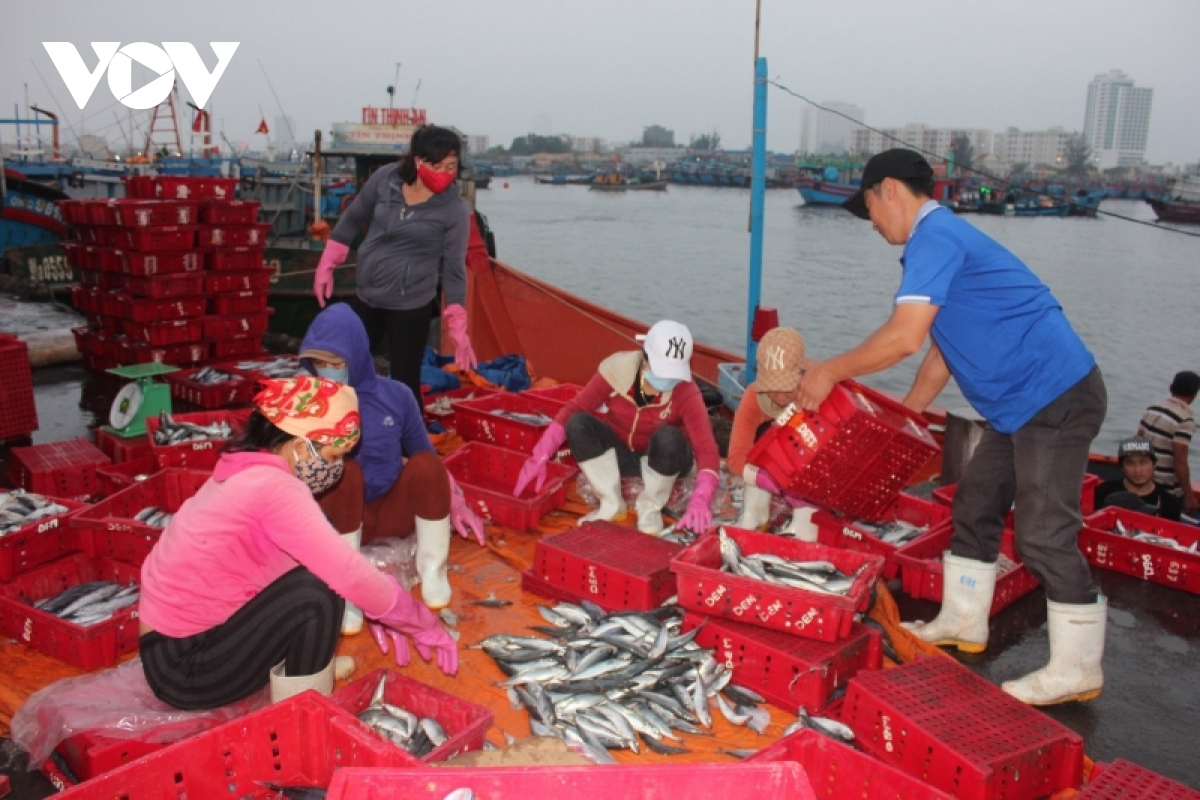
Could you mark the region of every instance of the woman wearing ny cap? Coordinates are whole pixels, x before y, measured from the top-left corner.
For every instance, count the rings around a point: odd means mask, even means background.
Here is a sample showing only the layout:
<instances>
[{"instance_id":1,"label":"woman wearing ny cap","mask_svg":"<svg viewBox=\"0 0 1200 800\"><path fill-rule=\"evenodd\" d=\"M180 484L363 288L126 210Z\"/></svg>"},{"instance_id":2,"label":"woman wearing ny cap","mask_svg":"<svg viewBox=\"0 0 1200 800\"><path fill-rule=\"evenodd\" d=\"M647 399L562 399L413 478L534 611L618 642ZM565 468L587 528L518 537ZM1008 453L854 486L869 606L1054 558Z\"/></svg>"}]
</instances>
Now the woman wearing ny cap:
<instances>
[{"instance_id":1,"label":"woman wearing ny cap","mask_svg":"<svg viewBox=\"0 0 1200 800\"><path fill-rule=\"evenodd\" d=\"M621 490L621 478L642 476L644 487L636 502L639 530L659 534L664 526L661 513L677 477L691 471L694 463L699 469L694 491L678 526L701 532L708 528L712 520L711 503L718 484L720 458L704 402L689 370L694 341L687 327L675 321L659 321L642 337L643 350L614 353L599 364L598 372L547 428L521 471L513 496L519 496L532 483L539 492L546 478L546 465L565 441L598 498L600 507L580 520L611 520L624 515L627 509ZM589 413L608 404L607 424Z\"/></svg>"},{"instance_id":2,"label":"woman wearing ny cap","mask_svg":"<svg viewBox=\"0 0 1200 800\"><path fill-rule=\"evenodd\" d=\"M141 569L140 652L146 681L159 699L182 710L215 708L245 698L269 683L273 702L312 688L328 695L333 686L336 650L346 599L357 604L371 621L372 633L384 654L394 645L398 664L408 664L410 636L419 652L449 675L457 671L457 647L432 612L348 545L329 524L313 496L340 480L344 456L359 440L360 420L355 390L324 379L305 377L264 382L244 430L226 446L210 479L180 507Z\"/></svg>"},{"instance_id":3,"label":"woman wearing ny cap","mask_svg":"<svg viewBox=\"0 0 1200 800\"><path fill-rule=\"evenodd\" d=\"M743 513L736 524L738 528L759 529L769 521L772 495L784 495L794 507L792 520L783 531L805 540L816 541L816 532L809 520L814 509L793 497L785 494L767 472L747 462L747 457L754 444L781 413L795 401L805 362L805 344L803 336L793 328L774 328L766 333L758 345L756 359L756 381L746 388L744 398L735 415L726 460L730 472L744 478Z\"/></svg>"}]
</instances>

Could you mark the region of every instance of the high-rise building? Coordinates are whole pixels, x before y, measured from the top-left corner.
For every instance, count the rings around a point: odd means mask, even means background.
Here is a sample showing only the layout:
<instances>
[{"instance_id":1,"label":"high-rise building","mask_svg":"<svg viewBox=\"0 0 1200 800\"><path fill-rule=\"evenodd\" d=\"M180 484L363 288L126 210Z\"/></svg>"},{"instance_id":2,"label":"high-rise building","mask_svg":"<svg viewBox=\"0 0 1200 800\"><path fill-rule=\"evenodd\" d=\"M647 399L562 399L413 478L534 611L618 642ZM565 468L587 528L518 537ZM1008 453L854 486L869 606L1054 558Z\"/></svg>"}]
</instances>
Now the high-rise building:
<instances>
[{"instance_id":1,"label":"high-rise building","mask_svg":"<svg viewBox=\"0 0 1200 800\"><path fill-rule=\"evenodd\" d=\"M854 122L863 122L865 118L865 109L852 104L832 100L823 102L822 106L845 115L845 117L807 105L802 112L800 152L806 155L839 155L849 153L853 150L855 131L862 129Z\"/></svg>"},{"instance_id":2,"label":"high-rise building","mask_svg":"<svg viewBox=\"0 0 1200 800\"><path fill-rule=\"evenodd\" d=\"M1148 137L1153 88L1135 87L1133 79L1117 69L1105 74L1097 75L1088 88L1084 127L1084 135L1093 152L1093 162L1100 170L1143 163Z\"/></svg>"},{"instance_id":3,"label":"high-rise building","mask_svg":"<svg viewBox=\"0 0 1200 800\"><path fill-rule=\"evenodd\" d=\"M1065 130L1061 127L1053 127L1043 131L1021 131L1013 126L994 135L993 153L999 161L1009 165L1024 164L1033 167L1043 165L1057 168L1065 166L1064 162L1066 146L1074 134Z\"/></svg>"},{"instance_id":4,"label":"high-rise building","mask_svg":"<svg viewBox=\"0 0 1200 800\"><path fill-rule=\"evenodd\" d=\"M485 154L490 147L490 136L486 135L469 135L463 135L465 151L464 155L473 156L479 156Z\"/></svg>"}]
</instances>

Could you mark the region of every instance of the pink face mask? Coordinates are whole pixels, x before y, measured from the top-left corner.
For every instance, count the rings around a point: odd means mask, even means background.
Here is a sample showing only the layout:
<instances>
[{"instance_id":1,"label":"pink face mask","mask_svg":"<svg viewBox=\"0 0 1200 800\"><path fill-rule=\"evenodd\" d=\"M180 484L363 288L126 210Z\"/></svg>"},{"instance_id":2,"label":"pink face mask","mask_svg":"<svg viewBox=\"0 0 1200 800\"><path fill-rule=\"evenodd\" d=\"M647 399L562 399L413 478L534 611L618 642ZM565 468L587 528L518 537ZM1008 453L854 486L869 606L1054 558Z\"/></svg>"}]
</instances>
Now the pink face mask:
<instances>
[{"instance_id":1,"label":"pink face mask","mask_svg":"<svg viewBox=\"0 0 1200 800\"><path fill-rule=\"evenodd\" d=\"M418 175L424 185L431 191L436 194L440 194L446 190L457 178L454 172L440 172L432 169L424 164L418 163L417 168Z\"/></svg>"}]
</instances>

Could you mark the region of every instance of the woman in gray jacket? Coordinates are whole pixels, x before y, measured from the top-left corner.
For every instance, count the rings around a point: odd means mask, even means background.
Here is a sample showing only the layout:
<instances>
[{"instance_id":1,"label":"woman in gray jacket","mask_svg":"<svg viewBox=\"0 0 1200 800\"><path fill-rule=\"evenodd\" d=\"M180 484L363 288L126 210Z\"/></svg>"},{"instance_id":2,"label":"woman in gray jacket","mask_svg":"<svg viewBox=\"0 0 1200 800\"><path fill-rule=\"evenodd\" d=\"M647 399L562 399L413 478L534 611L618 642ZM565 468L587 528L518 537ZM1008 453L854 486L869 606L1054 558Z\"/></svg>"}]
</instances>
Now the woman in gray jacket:
<instances>
[{"instance_id":1,"label":"woman in gray jacket","mask_svg":"<svg viewBox=\"0 0 1200 800\"><path fill-rule=\"evenodd\" d=\"M420 402L420 370L441 277L446 306L443 312L458 366L473 369L477 362L467 333L465 260L472 212L456 186L462 143L453 130L430 125L419 128L412 137L409 151L396 163L379 168L371 175L334 229L317 268L313 289L322 308L333 293L333 269L345 261L351 242L365 224L371 225L357 252L356 295L351 304L365 325L372 353L386 334L388 340L391 377L409 386Z\"/></svg>"}]
</instances>

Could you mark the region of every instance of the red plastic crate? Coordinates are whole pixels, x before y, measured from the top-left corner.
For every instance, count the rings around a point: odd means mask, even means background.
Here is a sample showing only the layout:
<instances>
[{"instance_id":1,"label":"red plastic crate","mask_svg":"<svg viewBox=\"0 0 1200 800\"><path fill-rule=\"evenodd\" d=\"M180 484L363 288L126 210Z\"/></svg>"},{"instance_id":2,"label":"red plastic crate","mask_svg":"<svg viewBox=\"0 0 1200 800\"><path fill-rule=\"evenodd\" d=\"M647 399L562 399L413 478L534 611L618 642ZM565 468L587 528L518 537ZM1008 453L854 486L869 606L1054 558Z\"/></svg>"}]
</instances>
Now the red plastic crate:
<instances>
[{"instance_id":1,"label":"red plastic crate","mask_svg":"<svg viewBox=\"0 0 1200 800\"><path fill-rule=\"evenodd\" d=\"M55 560L0 586L0 635L17 640L33 648L79 668L88 670L113 664L120 655L138 648L138 618L136 605L117 611L110 619L85 627L77 625L36 609L30 603L36 600L56 595L75 585L98 580L110 580L122 583L138 583L140 576L138 568L112 560L77 554Z\"/></svg>"},{"instance_id":2,"label":"red plastic crate","mask_svg":"<svg viewBox=\"0 0 1200 800\"><path fill-rule=\"evenodd\" d=\"M158 346L195 342L201 339L203 334L202 319L180 319L146 323L129 320L123 321L123 332L132 340Z\"/></svg>"},{"instance_id":3,"label":"red plastic crate","mask_svg":"<svg viewBox=\"0 0 1200 800\"><path fill-rule=\"evenodd\" d=\"M200 229L199 236L199 244L203 247L230 247L241 248L246 247L261 248L267 245L267 235L272 226L268 223L262 224L206 226Z\"/></svg>"},{"instance_id":4,"label":"red plastic crate","mask_svg":"<svg viewBox=\"0 0 1200 800\"><path fill-rule=\"evenodd\" d=\"M209 440L162 446L153 443L153 433L159 429L159 419L155 417L146 420L147 436L151 443L151 451L159 465L164 468L175 467L195 470L210 471L214 468L219 458L219 452L226 440ZM185 421L204 426L220 421L227 421L234 430L235 435L246 425L250 409L236 410L212 411L172 415L176 421Z\"/></svg>"},{"instance_id":5,"label":"red plastic crate","mask_svg":"<svg viewBox=\"0 0 1200 800\"><path fill-rule=\"evenodd\" d=\"M245 291L241 292L222 293L211 297L211 313L218 316L239 315L261 315L266 310L269 297L266 292L258 291Z\"/></svg>"},{"instance_id":6,"label":"red plastic crate","mask_svg":"<svg viewBox=\"0 0 1200 800\"><path fill-rule=\"evenodd\" d=\"M935 530L897 550L896 559L900 567L903 592L912 597L941 603L944 581L943 552L948 550L953 533L953 523L947 522ZM989 616L993 616L1037 588L1039 582L1021 562L1015 544L1015 534L1011 528L1006 528L1002 534L1000 551L1017 565L997 577Z\"/></svg>"},{"instance_id":7,"label":"red plastic crate","mask_svg":"<svg viewBox=\"0 0 1200 800\"><path fill-rule=\"evenodd\" d=\"M161 536L163 529L152 527L134 519L137 513L150 506L156 506L173 514L207 482L210 473L185 469L165 469L133 484L71 517L70 524L79 533L82 550L92 556L103 556L140 567Z\"/></svg>"},{"instance_id":8,"label":"red plastic crate","mask_svg":"<svg viewBox=\"0 0 1200 800\"><path fill-rule=\"evenodd\" d=\"M82 354L102 355L106 353L106 340L104 334L89 327L77 327L71 329L74 337L77 350Z\"/></svg>"},{"instance_id":9,"label":"red plastic crate","mask_svg":"<svg viewBox=\"0 0 1200 800\"><path fill-rule=\"evenodd\" d=\"M107 208L111 210L113 224L124 227L143 228L154 228L168 226L185 226L196 225L199 221L199 203L179 200L149 200L137 198L119 198L106 201Z\"/></svg>"},{"instance_id":10,"label":"red plastic crate","mask_svg":"<svg viewBox=\"0 0 1200 800\"><path fill-rule=\"evenodd\" d=\"M743 763L627 764L607 766L540 766L433 769L428 771L348 769L336 773L330 786L326 800L409 800L415 798L442 800L459 788L469 788L477 798L489 800L541 800L579 798L590 800L629 800L633 798L724 798L728 797L783 798L790 800L816 800L808 780L798 763Z\"/></svg>"},{"instance_id":11,"label":"red plastic crate","mask_svg":"<svg viewBox=\"0 0 1200 800\"><path fill-rule=\"evenodd\" d=\"M858 520L852 520L822 509L813 514L812 521L818 531L818 541L824 545L884 556L886 560L882 576L887 581L899 576L899 565L894 556L899 547L884 542L865 530ZM951 517L950 509L939 503L900 493L890 507L881 513L884 521L898 520L921 526L927 526L930 530L921 534L906 544L917 541Z\"/></svg>"},{"instance_id":12,"label":"red plastic crate","mask_svg":"<svg viewBox=\"0 0 1200 800\"><path fill-rule=\"evenodd\" d=\"M212 385L198 383L191 379L201 368L196 368L166 375L165 378L171 389L171 396L177 399L207 409L217 409L229 406L245 404L251 401L256 390L256 382L245 378L239 371L217 367L233 376L230 382Z\"/></svg>"},{"instance_id":13,"label":"red plastic crate","mask_svg":"<svg viewBox=\"0 0 1200 800\"><path fill-rule=\"evenodd\" d=\"M85 503L66 499L48 498L70 509L63 514L30 523L10 533L0 537L0 582L7 582L44 564L68 554L79 552L82 548L79 535L68 523L72 515L87 507Z\"/></svg>"},{"instance_id":14,"label":"red plastic crate","mask_svg":"<svg viewBox=\"0 0 1200 800\"><path fill-rule=\"evenodd\" d=\"M754 445L748 457L751 463L768 471L780 486L812 502L851 517L878 520L899 491L940 451L924 419L878 393L850 380L837 385L817 413L801 412L781 416Z\"/></svg>"},{"instance_id":15,"label":"red plastic crate","mask_svg":"<svg viewBox=\"0 0 1200 800\"><path fill-rule=\"evenodd\" d=\"M131 342L124 339L114 339L109 341L110 347L110 355L116 363L123 365L150 363L161 363L176 366L189 367L209 358L209 346L205 343L190 343L154 346L139 342Z\"/></svg>"},{"instance_id":16,"label":"red plastic crate","mask_svg":"<svg viewBox=\"0 0 1200 800\"><path fill-rule=\"evenodd\" d=\"M577 468L554 463L547 464L547 479L542 491L532 494L527 490L528 497L516 498L512 496L520 470L527 458L524 454L477 442L470 442L444 459L445 466L462 489L469 504L483 519L518 530L533 529L545 514L563 505L568 481L576 475Z\"/></svg>"},{"instance_id":17,"label":"red plastic crate","mask_svg":"<svg viewBox=\"0 0 1200 800\"><path fill-rule=\"evenodd\" d=\"M92 731L86 731L66 738L55 748L55 752L65 761L73 776L81 782L86 781L169 746L170 742L149 741L116 738ZM196 733L214 727L219 723L211 719L201 718L194 723ZM59 790L64 791L68 785L79 785L68 783Z\"/></svg>"},{"instance_id":18,"label":"red plastic crate","mask_svg":"<svg viewBox=\"0 0 1200 800\"><path fill-rule=\"evenodd\" d=\"M734 683L757 692L773 704L790 712L803 706L812 714L822 714L852 677L861 670L882 668L882 644L880 634L872 628L856 623L847 638L834 643L822 642L688 611L684 617L682 630L686 632L701 627L695 641L703 647L714 649L717 661L733 669Z\"/></svg>"},{"instance_id":19,"label":"red plastic crate","mask_svg":"<svg viewBox=\"0 0 1200 800\"><path fill-rule=\"evenodd\" d=\"M255 290L259 291L268 289L275 271L271 269L259 269L243 271L215 272L206 274L207 290L211 295L220 292L234 292Z\"/></svg>"},{"instance_id":20,"label":"red plastic crate","mask_svg":"<svg viewBox=\"0 0 1200 800\"><path fill-rule=\"evenodd\" d=\"M262 346L260 337L241 338L216 341L208 343L212 359L219 359L237 357L243 357L248 358L268 354Z\"/></svg>"},{"instance_id":21,"label":"red plastic crate","mask_svg":"<svg viewBox=\"0 0 1200 800\"><path fill-rule=\"evenodd\" d=\"M207 316L203 317L203 336L207 341L252 337L259 338L267 331L269 324L269 313L251 315Z\"/></svg>"},{"instance_id":22,"label":"red plastic crate","mask_svg":"<svg viewBox=\"0 0 1200 800\"><path fill-rule=\"evenodd\" d=\"M677 592L675 579L670 570L670 562L684 547L608 522L589 522L554 536L540 538L536 545L533 564L522 576L522 587L537 594L544 594L543 587L550 587L552 599L590 600L608 611L649 610L656 608Z\"/></svg>"},{"instance_id":23,"label":"red plastic crate","mask_svg":"<svg viewBox=\"0 0 1200 800\"><path fill-rule=\"evenodd\" d=\"M69 226L84 224L88 222L85 199L62 199L57 201L64 223Z\"/></svg>"},{"instance_id":24,"label":"red plastic crate","mask_svg":"<svg viewBox=\"0 0 1200 800\"><path fill-rule=\"evenodd\" d=\"M0 441L27 436L38 429L39 425L33 389L32 372L26 343L14 336L0 333Z\"/></svg>"},{"instance_id":25,"label":"red plastic crate","mask_svg":"<svg viewBox=\"0 0 1200 800\"><path fill-rule=\"evenodd\" d=\"M117 295L118 314L121 318L143 323L201 317L205 314L208 298L204 296L182 296L165 299L145 298L134 298L127 295Z\"/></svg>"},{"instance_id":26,"label":"red plastic crate","mask_svg":"<svg viewBox=\"0 0 1200 800\"><path fill-rule=\"evenodd\" d=\"M884 558L725 526L724 531L735 540L745 555L769 553L794 561L827 560L847 574L858 574L847 596L827 595L747 578L720 570L721 560L717 530L709 531L672 560L671 569L677 575L679 604L687 609L821 641L834 642L850 635L856 611L866 611L875 582L883 569Z\"/></svg>"},{"instance_id":27,"label":"red plastic crate","mask_svg":"<svg viewBox=\"0 0 1200 800\"><path fill-rule=\"evenodd\" d=\"M574 384L559 384L554 386L530 389L521 394L527 397L550 400L564 405L574 399L584 387Z\"/></svg>"},{"instance_id":28,"label":"red plastic crate","mask_svg":"<svg viewBox=\"0 0 1200 800\"><path fill-rule=\"evenodd\" d=\"M497 394L499 390L469 385L445 392L433 394L425 393L424 416L426 422L439 421L445 426L451 428L455 428L457 416L456 411L458 403L464 400L475 399ZM438 410L437 401L444 397L450 404L449 412Z\"/></svg>"},{"instance_id":29,"label":"red plastic crate","mask_svg":"<svg viewBox=\"0 0 1200 800\"><path fill-rule=\"evenodd\" d=\"M240 246L242 247L225 247L210 249L205 252L205 260L208 269L221 271L254 270L264 269L266 249L262 247Z\"/></svg>"},{"instance_id":30,"label":"red plastic crate","mask_svg":"<svg viewBox=\"0 0 1200 800\"><path fill-rule=\"evenodd\" d=\"M149 275L138 277L130 277L126 282L126 289L129 294L136 297L157 298L171 298L183 296L204 294L206 286L205 275L201 273L189 274L179 274Z\"/></svg>"},{"instance_id":31,"label":"red plastic crate","mask_svg":"<svg viewBox=\"0 0 1200 800\"><path fill-rule=\"evenodd\" d=\"M1034 800L1066 788L1078 787L1083 777L1083 739L1036 708L1025 705L948 657L927 657L891 669L860 673L850 681L840 718L856 732L856 744L865 751L962 800Z\"/></svg>"},{"instance_id":32,"label":"red plastic crate","mask_svg":"<svg viewBox=\"0 0 1200 800\"><path fill-rule=\"evenodd\" d=\"M107 229L106 239L105 243L113 247L124 250L149 251L173 251L194 249L196 242L196 226L167 226L155 228L117 228Z\"/></svg>"},{"instance_id":33,"label":"red plastic crate","mask_svg":"<svg viewBox=\"0 0 1200 800\"><path fill-rule=\"evenodd\" d=\"M122 490L156 473L161 469L151 455L145 456L98 468L96 472L99 483L98 493L101 499L109 497Z\"/></svg>"},{"instance_id":34,"label":"red plastic crate","mask_svg":"<svg viewBox=\"0 0 1200 800\"><path fill-rule=\"evenodd\" d=\"M72 289L72 302L75 308L89 314L98 314L102 313L101 300L103 293L97 289L81 286L74 286Z\"/></svg>"},{"instance_id":35,"label":"red plastic crate","mask_svg":"<svg viewBox=\"0 0 1200 800\"><path fill-rule=\"evenodd\" d=\"M262 786L263 781L290 786L326 787L335 774L349 767L424 768L422 763L362 728L361 724L327 699L309 691L185 739L79 785L60 795L65 800L161 800L165 798L276 797Z\"/></svg>"},{"instance_id":36,"label":"red plastic crate","mask_svg":"<svg viewBox=\"0 0 1200 800\"><path fill-rule=\"evenodd\" d=\"M1099 476L1089 473L1085 473L1082 486L1080 501L1081 513L1086 517L1095 511L1094 497L1095 488L1102 482ZM932 492L932 496L935 501L949 508L953 507L953 499L956 493L957 484L952 484L940 487ZM1005 524L1011 527L1014 525L1014 515L1010 510Z\"/></svg>"},{"instance_id":37,"label":"red plastic crate","mask_svg":"<svg viewBox=\"0 0 1200 800\"><path fill-rule=\"evenodd\" d=\"M841 742L806 728L779 740L746 759L744 763L789 761L798 763L803 767L816 796L830 800L949 800L950 796L894 767Z\"/></svg>"},{"instance_id":38,"label":"red plastic crate","mask_svg":"<svg viewBox=\"0 0 1200 800\"><path fill-rule=\"evenodd\" d=\"M1129 800L1133 798L1141 798L1157 800L1200 800L1200 791L1192 789L1123 759L1117 759L1107 766L1088 784L1083 788L1076 800Z\"/></svg>"},{"instance_id":39,"label":"red plastic crate","mask_svg":"<svg viewBox=\"0 0 1200 800\"><path fill-rule=\"evenodd\" d=\"M10 457L8 475L9 481L14 485L36 493L55 497L74 498L85 498L97 491L99 484L96 474L96 468L111 464L111 459L89 441L83 438L26 447L13 448Z\"/></svg>"},{"instance_id":40,"label":"red plastic crate","mask_svg":"<svg viewBox=\"0 0 1200 800\"><path fill-rule=\"evenodd\" d=\"M128 282L127 276L121 273L84 269L77 269L81 284L84 288L99 290L105 292L115 289L124 289Z\"/></svg>"},{"instance_id":41,"label":"red plastic crate","mask_svg":"<svg viewBox=\"0 0 1200 800\"><path fill-rule=\"evenodd\" d=\"M182 176L171 175L160 175L156 176L137 176L126 178L126 197L153 199L218 199L222 200L233 199L237 184L237 180L233 178Z\"/></svg>"},{"instance_id":42,"label":"red plastic crate","mask_svg":"<svg viewBox=\"0 0 1200 800\"><path fill-rule=\"evenodd\" d=\"M293 355L269 355L264 358L248 357L231 358L221 362L214 362L213 366L229 371L235 372L242 375L254 383L263 378L262 371L255 369L239 369L236 365L240 363L248 363L257 361L264 365L270 364L280 358L285 358L294 364L297 370L304 372L299 363L299 359Z\"/></svg>"},{"instance_id":43,"label":"red plastic crate","mask_svg":"<svg viewBox=\"0 0 1200 800\"><path fill-rule=\"evenodd\" d=\"M1179 551L1166 546L1140 541L1112 532L1118 520L1128 529L1137 529L1177 541L1184 547L1191 547L1200 541L1200 527L1172 521L1115 507L1108 507L1088 517L1080 533L1079 546L1090 564L1156 583L1200 595L1200 553Z\"/></svg>"},{"instance_id":44,"label":"red plastic crate","mask_svg":"<svg viewBox=\"0 0 1200 800\"><path fill-rule=\"evenodd\" d=\"M385 678L384 701L399 706L420 717L435 719L447 733L449 739L421 759L425 763L440 762L460 753L482 749L486 732L494 722L494 713L486 707L470 702L387 669L379 669L339 690L330 697L335 704L356 716L367 708L381 680Z\"/></svg>"},{"instance_id":45,"label":"red plastic crate","mask_svg":"<svg viewBox=\"0 0 1200 800\"><path fill-rule=\"evenodd\" d=\"M98 427L94 432L96 443L100 450L110 457L113 463L117 464L152 455L150 445L145 436L127 437L122 437L102 427Z\"/></svg>"},{"instance_id":46,"label":"red plastic crate","mask_svg":"<svg viewBox=\"0 0 1200 800\"><path fill-rule=\"evenodd\" d=\"M211 225L247 224L254 223L258 217L261 202L255 201L233 200L211 200L203 203L201 210L201 219L204 224Z\"/></svg>"},{"instance_id":47,"label":"red plastic crate","mask_svg":"<svg viewBox=\"0 0 1200 800\"><path fill-rule=\"evenodd\" d=\"M197 272L203 269L204 264L201 253L193 251L142 252L141 251L114 251L117 255L118 268L128 275L141 276L170 275Z\"/></svg>"},{"instance_id":48,"label":"red plastic crate","mask_svg":"<svg viewBox=\"0 0 1200 800\"><path fill-rule=\"evenodd\" d=\"M95 245L86 245L68 242L63 243L68 265L79 269L83 269L99 271L115 271L119 265L118 251L108 248Z\"/></svg>"},{"instance_id":49,"label":"red plastic crate","mask_svg":"<svg viewBox=\"0 0 1200 800\"><path fill-rule=\"evenodd\" d=\"M563 406L562 402L521 394L498 393L458 403L455 410L457 431L464 439L492 444L529 455L548 426L532 424L497 415L497 411L531 414L541 413L553 418Z\"/></svg>"},{"instance_id":50,"label":"red plastic crate","mask_svg":"<svg viewBox=\"0 0 1200 800\"><path fill-rule=\"evenodd\" d=\"M119 365L116 361L107 355L102 355L82 354L82 363L85 369L92 372L100 373Z\"/></svg>"}]
</instances>

